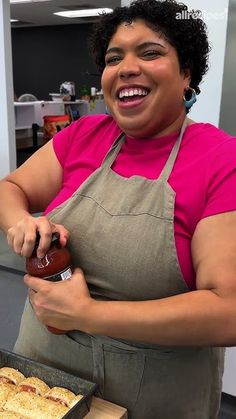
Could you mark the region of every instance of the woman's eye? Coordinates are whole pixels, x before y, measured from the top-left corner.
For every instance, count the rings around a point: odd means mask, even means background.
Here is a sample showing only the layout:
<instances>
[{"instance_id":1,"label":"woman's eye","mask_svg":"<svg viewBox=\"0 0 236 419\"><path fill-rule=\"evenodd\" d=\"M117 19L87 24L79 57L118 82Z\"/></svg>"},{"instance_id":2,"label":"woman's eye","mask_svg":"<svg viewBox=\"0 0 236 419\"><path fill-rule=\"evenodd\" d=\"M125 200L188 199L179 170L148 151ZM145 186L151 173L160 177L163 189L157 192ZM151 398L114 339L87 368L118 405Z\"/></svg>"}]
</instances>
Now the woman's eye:
<instances>
[{"instance_id":1,"label":"woman's eye","mask_svg":"<svg viewBox=\"0 0 236 419\"><path fill-rule=\"evenodd\" d=\"M153 50L147 50L149 51L145 51L142 55L144 59L154 59L160 56L161 55L160 52Z\"/></svg>"},{"instance_id":2,"label":"woman's eye","mask_svg":"<svg viewBox=\"0 0 236 419\"><path fill-rule=\"evenodd\" d=\"M121 57L119 56L113 56L111 57L107 57L106 60L106 65L116 65L119 61L120 63Z\"/></svg>"}]
</instances>

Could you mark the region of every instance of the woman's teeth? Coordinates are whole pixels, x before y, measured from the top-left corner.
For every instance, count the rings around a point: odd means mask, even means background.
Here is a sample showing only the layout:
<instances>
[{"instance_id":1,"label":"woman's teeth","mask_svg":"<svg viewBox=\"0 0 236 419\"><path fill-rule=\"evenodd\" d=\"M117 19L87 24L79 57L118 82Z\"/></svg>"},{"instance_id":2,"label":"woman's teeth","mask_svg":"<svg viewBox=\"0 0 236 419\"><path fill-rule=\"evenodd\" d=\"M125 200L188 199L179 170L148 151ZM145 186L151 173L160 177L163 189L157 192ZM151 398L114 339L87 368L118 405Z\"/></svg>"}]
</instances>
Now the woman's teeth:
<instances>
[{"instance_id":1,"label":"woman's teeth","mask_svg":"<svg viewBox=\"0 0 236 419\"><path fill-rule=\"evenodd\" d=\"M122 89L119 93L119 99L133 98L134 96L138 97L137 96L141 97L143 96L147 96L148 92L146 89L138 88L133 88L129 89Z\"/></svg>"}]
</instances>

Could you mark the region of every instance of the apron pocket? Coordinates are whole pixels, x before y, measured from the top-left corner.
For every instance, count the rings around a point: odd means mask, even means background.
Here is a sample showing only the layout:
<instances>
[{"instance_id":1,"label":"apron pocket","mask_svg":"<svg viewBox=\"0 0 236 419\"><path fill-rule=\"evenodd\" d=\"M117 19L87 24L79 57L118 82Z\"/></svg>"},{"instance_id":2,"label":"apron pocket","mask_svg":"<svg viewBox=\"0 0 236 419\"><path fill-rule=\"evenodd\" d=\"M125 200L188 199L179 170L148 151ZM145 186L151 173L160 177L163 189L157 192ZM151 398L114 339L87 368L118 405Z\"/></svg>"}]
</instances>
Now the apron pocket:
<instances>
[{"instance_id":1,"label":"apron pocket","mask_svg":"<svg viewBox=\"0 0 236 419\"><path fill-rule=\"evenodd\" d=\"M134 409L138 399L142 382L145 366L145 355L136 352L121 350L110 351L104 348L104 398L120 405L128 409L128 411Z\"/></svg>"}]
</instances>

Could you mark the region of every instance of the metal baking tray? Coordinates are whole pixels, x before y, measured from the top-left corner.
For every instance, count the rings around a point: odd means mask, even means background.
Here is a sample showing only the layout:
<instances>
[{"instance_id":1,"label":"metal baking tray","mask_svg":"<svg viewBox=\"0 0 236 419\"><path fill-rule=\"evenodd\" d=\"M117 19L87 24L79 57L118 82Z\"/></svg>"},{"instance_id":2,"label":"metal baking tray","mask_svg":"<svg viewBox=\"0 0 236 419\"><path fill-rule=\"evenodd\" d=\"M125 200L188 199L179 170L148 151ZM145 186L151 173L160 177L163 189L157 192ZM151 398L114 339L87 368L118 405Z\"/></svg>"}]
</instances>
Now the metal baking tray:
<instances>
[{"instance_id":1,"label":"metal baking tray","mask_svg":"<svg viewBox=\"0 0 236 419\"><path fill-rule=\"evenodd\" d=\"M97 384L88 381L58 369L53 368L17 354L1 349L0 350L0 368L6 366L17 369L25 375L26 377L33 376L43 380L49 387L59 386L67 388L76 394L82 394L84 397L79 401L64 415L62 419L82 419L89 412L93 395L97 392L98 388Z\"/></svg>"}]
</instances>

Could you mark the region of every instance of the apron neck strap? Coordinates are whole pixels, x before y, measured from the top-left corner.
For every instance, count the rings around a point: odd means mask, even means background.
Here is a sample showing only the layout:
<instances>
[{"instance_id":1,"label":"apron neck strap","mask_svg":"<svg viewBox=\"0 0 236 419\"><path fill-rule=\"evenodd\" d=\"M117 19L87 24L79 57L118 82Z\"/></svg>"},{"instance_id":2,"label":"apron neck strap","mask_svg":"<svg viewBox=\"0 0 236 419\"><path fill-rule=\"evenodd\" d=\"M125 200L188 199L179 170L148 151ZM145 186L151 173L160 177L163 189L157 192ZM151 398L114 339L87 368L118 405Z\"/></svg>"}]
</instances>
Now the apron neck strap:
<instances>
[{"instance_id":1,"label":"apron neck strap","mask_svg":"<svg viewBox=\"0 0 236 419\"><path fill-rule=\"evenodd\" d=\"M163 168L159 177L159 180L166 181L167 181L171 173L177 157L178 153L182 140L183 136L187 126L188 126L190 120L186 117L182 125L179 136L176 142L173 147L165 165Z\"/></svg>"},{"instance_id":2,"label":"apron neck strap","mask_svg":"<svg viewBox=\"0 0 236 419\"><path fill-rule=\"evenodd\" d=\"M116 139L107 153L104 158L101 166L108 169L111 168L111 167L117 156L125 140L125 134L122 132Z\"/></svg>"}]
</instances>

